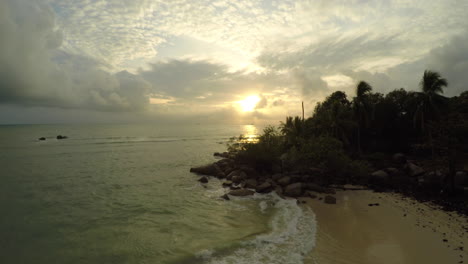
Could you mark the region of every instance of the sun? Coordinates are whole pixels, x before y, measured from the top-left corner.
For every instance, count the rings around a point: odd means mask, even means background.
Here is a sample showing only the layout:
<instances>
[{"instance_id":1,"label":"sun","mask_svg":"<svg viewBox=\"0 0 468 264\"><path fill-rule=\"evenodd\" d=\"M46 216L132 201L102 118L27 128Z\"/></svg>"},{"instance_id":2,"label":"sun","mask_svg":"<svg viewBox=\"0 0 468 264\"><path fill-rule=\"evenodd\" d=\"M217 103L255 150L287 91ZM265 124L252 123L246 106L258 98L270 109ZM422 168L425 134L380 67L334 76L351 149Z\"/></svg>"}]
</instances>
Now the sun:
<instances>
[{"instance_id":1,"label":"sun","mask_svg":"<svg viewBox=\"0 0 468 264\"><path fill-rule=\"evenodd\" d=\"M252 112L255 108L258 103L261 100L259 96L255 95L251 95L246 98L245 99L238 102L243 112Z\"/></svg>"}]
</instances>

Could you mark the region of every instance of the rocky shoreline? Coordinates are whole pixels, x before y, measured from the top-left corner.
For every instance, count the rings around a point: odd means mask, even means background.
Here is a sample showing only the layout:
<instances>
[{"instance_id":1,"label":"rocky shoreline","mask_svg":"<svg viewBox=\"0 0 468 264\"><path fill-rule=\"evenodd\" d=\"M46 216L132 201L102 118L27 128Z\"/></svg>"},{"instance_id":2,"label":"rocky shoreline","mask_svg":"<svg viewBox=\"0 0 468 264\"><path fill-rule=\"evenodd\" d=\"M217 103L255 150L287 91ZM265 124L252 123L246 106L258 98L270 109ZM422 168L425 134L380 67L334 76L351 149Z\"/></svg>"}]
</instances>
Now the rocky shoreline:
<instances>
[{"instance_id":1,"label":"rocky shoreline","mask_svg":"<svg viewBox=\"0 0 468 264\"><path fill-rule=\"evenodd\" d=\"M368 175L363 175L349 183L346 179L335 179L335 182L329 182L329 177L320 169L311 167L301 171L285 171L278 165L270 172L260 172L249 166L236 161L236 153L213 153L219 160L211 164L191 168L190 172L200 175L199 181L203 184L208 182L211 176L223 181L222 186L229 190L221 197L229 201L229 196L248 196L256 193L264 193L275 192L282 198L288 197L292 198L305 197L322 200L328 204L336 204L335 190L361 190L368 189L380 192L398 192L422 201L431 201L442 206L442 210L455 211L468 216L468 176L466 171L457 171L455 179L455 185L458 195L444 196L443 186L447 185L447 179L442 172L425 170L422 166L417 165L415 161L409 160L405 155L400 153L394 154L389 162L392 166L376 170Z\"/></svg>"}]
</instances>

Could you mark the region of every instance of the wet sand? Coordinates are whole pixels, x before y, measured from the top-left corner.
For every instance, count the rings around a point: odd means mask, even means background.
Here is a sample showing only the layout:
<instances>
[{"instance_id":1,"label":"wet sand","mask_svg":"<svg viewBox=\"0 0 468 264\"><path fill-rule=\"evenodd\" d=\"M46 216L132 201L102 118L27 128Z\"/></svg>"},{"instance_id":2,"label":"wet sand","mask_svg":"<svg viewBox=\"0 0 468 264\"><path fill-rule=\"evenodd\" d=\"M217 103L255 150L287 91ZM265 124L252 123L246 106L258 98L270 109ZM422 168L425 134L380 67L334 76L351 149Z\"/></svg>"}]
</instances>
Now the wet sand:
<instances>
[{"instance_id":1,"label":"wet sand","mask_svg":"<svg viewBox=\"0 0 468 264\"><path fill-rule=\"evenodd\" d=\"M416 263L431 264L468 263L468 218L459 216L454 213L449 213L436 209L432 205L420 203L396 194L382 193L374 193L370 191L340 191L335 195L338 204L325 204L322 200L306 198L300 200L308 202L303 206L310 206L316 215L317 225L317 236L316 245L312 252L305 258L305 264L405 264ZM378 206L369 206L370 203L378 203Z\"/></svg>"}]
</instances>

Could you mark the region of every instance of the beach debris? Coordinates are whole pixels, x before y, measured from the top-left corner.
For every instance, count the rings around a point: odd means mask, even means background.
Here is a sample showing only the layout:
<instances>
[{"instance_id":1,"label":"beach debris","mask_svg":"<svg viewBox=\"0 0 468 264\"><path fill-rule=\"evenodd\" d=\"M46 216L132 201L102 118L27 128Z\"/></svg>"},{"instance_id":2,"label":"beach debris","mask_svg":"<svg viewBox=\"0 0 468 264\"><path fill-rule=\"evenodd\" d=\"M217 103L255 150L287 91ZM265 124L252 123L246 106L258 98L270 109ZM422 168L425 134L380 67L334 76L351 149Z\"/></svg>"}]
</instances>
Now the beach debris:
<instances>
[{"instance_id":1,"label":"beach debris","mask_svg":"<svg viewBox=\"0 0 468 264\"><path fill-rule=\"evenodd\" d=\"M41 137L37 140L41 141L45 141L47 139L45 137Z\"/></svg>"},{"instance_id":2,"label":"beach debris","mask_svg":"<svg viewBox=\"0 0 468 264\"><path fill-rule=\"evenodd\" d=\"M325 195L324 202L327 204L336 204L336 202L337 202L335 197L328 195L326 197Z\"/></svg>"},{"instance_id":3,"label":"beach debris","mask_svg":"<svg viewBox=\"0 0 468 264\"><path fill-rule=\"evenodd\" d=\"M284 193L286 196L295 197L301 196L303 189L303 184L301 183L294 183L287 186L286 187L284 191Z\"/></svg>"},{"instance_id":4,"label":"beach debris","mask_svg":"<svg viewBox=\"0 0 468 264\"><path fill-rule=\"evenodd\" d=\"M206 176L202 176L204 177L201 177L198 181L202 183L208 183L208 178Z\"/></svg>"},{"instance_id":5,"label":"beach debris","mask_svg":"<svg viewBox=\"0 0 468 264\"><path fill-rule=\"evenodd\" d=\"M251 190L245 189L238 189L236 190L232 190L227 194L234 196L246 196L253 195L255 192Z\"/></svg>"}]
</instances>

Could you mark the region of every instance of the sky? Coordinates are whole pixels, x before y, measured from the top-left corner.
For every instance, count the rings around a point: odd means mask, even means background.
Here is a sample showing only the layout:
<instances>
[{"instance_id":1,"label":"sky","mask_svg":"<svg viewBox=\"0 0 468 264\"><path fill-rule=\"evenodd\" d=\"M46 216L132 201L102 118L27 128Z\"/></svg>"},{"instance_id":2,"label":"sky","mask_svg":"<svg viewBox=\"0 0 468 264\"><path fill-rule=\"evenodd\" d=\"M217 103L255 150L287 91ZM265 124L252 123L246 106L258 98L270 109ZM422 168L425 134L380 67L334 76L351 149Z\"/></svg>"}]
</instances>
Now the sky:
<instances>
[{"instance_id":1,"label":"sky","mask_svg":"<svg viewBox=\"0 0 468 264\"><path fill-rule=\"evenodd\" d=\"M29 123L121 122L202 123L276 123L287 115L301 115L301 100L304 104L307 116L311 115L315 104L336 90L345 91L349 98L354 97L354 88L361 79L373 85L374 91L384 93L403 87L408 90L419 90L419 81L425 69L437 71L450 82L445 91L445 96L455 96L468 89L468 20L466 16L468 0L274 0L216 1L197 0L0 0L0 124Z\"/></svg>"}]
</instances>

